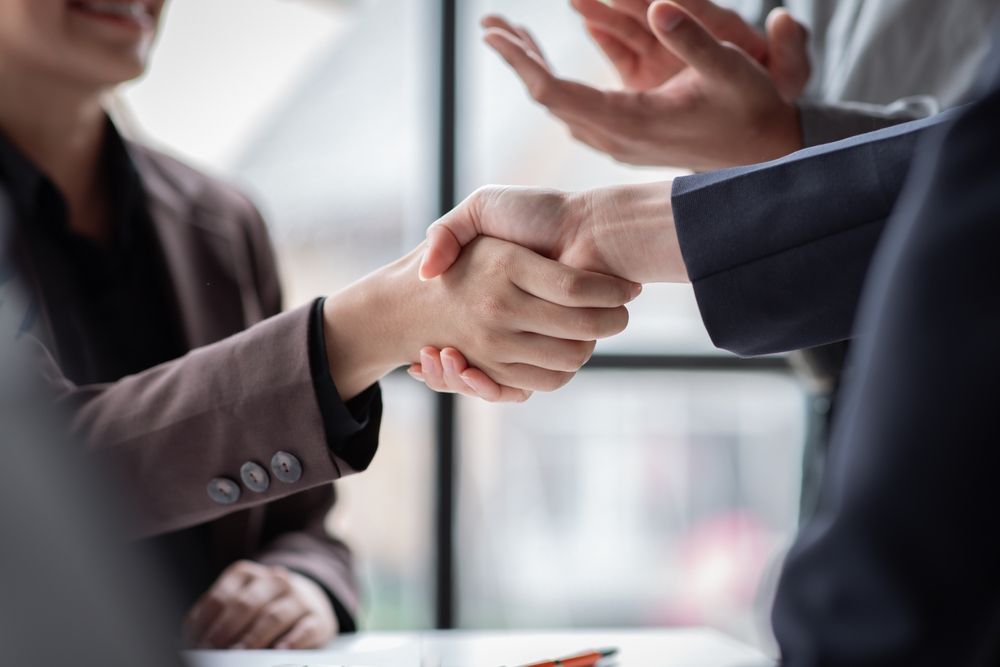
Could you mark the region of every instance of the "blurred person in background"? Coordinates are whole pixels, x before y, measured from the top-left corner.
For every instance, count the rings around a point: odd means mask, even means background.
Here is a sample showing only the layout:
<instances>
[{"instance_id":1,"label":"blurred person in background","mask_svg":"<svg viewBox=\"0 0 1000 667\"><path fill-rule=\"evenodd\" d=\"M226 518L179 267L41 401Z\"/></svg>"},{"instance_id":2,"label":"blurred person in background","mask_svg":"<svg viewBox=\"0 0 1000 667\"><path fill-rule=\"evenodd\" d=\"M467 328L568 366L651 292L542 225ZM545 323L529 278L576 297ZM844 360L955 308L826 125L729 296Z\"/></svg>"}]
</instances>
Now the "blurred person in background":
<instances>
[{"instance_id":1,"label":"blurred person in background","mask_svg":"<svg viewBox=\"0 0 1000 667\"><path fill-rule=\"evenodd\" d=\"M989 45L989 26L1000 5L992 0L941 2L937 0L719 0L676 0L719 40L759 67L754 72L732 67L694 67L673 48L669 25L660 25L649 11L652 0L571 0L588 33L616 69L622 84L621 90L602 90L556 76L529 30L496 15L484 18L485 41L508 62L534 97L580 141L625 163L706 170L767 161L794 151L938 113L961 102ZM829 428L848 345L844 341L792 354L793 362L807 380L814 417L804 456L802 518L808 517L817 499Z\"/></svg>"},{"instance_id":2,"label":"blurred person in background","mask_svg":"<svg viewBox=\"0 0 1000 667\"><path fill-rule=\"evenodd\" d=\"M73 433L134 492L138 516L133 535L151 538L173 570L176 592L187 612L183 628L192 646L313 648L354 627L359 598L349 549L323 527L334 498L332 479L367 468L376 450L382 405L377 380L394 368L418 360L421 346L454 344L507 385L503 398L522 401L534 390L552 390L566 383L590 356L596 338L620 332L628 321L624 304L638 295L638 284L568 268L509 243L490 239L479 244L450 281L421 282L417 276L420 248L331 297L281 315L281 294L270 243L261 217L242 193L162 154L123 140L103 108L102 97L118 84L143 74L164 6L163 0L0 0L0 181L9 191L18 235L12 251L31 309L24 329L45 346L39 369L68 415Z\"/></svg>"}]
</instances>

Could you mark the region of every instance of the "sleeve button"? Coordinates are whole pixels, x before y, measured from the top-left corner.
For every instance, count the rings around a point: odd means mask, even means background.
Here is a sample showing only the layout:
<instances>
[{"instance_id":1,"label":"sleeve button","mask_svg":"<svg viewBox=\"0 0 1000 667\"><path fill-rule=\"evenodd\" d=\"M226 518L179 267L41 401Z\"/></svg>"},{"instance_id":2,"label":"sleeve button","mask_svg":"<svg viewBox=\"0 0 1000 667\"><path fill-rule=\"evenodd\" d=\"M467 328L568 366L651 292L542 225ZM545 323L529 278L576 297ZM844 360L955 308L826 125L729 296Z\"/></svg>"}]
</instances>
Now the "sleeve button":
<instances>
[{"instance_id":1,"label":"sleeve button","mask_svg":"<svg viewBox=\"0 0 1000 667\"><path fill-rule=\"evenodd\" d=\"M264 493L269 487L270 477L266 470L256 462L248 461L241 466L240 473L241 479L246 487L252 491L258 493Z\"/></svg>"},{"instance_id":2,"label":"sleeve button","mask_svg":"<svg viewBox=\"0 0 1000 667\"><path fill-rule=\"evenodd\" d=\"M302 477L302 467L301 463L297 457L287 452L279 451L273 455L270 464L272 472L277 479L285 483L295 483Z\"/></svg>"},{"instance_id":3,"label":"sleeve button","mask_svg":"<svg viewBox=\"0 0 1000 667\"><path fill-rule=\"evenodd\" d=\"M241 494L240 488L235 482L230 479L222 477L211 479L207 487L207 492L210 498L218 504L225 505L229 505L237 502Z\"/></svg>"}]
</instances>

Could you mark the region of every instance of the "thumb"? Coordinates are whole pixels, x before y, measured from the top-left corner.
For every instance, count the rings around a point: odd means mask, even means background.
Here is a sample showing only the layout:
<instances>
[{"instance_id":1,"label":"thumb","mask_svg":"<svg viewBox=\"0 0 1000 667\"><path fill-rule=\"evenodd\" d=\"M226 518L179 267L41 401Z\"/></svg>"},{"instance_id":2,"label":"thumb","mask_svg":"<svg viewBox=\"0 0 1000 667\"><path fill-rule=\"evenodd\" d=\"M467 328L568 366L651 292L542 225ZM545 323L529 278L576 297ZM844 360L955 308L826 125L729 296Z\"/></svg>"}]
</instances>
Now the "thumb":
<instances>
[{"instance_id":1,"label":"thumb","mask_svg":"<svg viewBox=\"0 0 1000 667\"><path fill-rule=\"evenodd\" d=\"M480 213L481 189L469 197L430 226L426 232L427 246L419 268L418 275L421 280L430 280L442 274L450 268L458 258L463 247L480 235L479 220Z\"/></svg>"},{"instance_id":2,"label":"thumb","mask_svg":"<svg viewBox=\"0 0 1000 667\"><path fill-rule=\"evenodd\" d=\"M445 273L456 261L461 252L462 246L448 227L442 224L436 224L427 229L427 246L420 264L418 275L421 280L430 280Z\"/></svg>"},{"instance_id":3,"label":"thumb","mask_svg":"<svg viewBox=\"0 0 1000 667\"><path fill-rule=\"evenodd\" d=\"M701 23L674 2L659 0L651 5L648 11L647 18L653 33L662 44L688 65L710 78L728 78L732 73L732 52L712 35Z\"/></svg>"},{"instance_id":4,"label":"thumb","mask_svg":"<svg viewBox=\"0 0 1000 667\"><path fill-rule=\"evenodd\" d=\"M766 26L769 45L769 55L767 65L771 78L782 97L788 102L792 102L802 95L811 73L811 68L807 49L809 36L808 30L791 16L788 11L778 7L769 14Z\"/></svg>"}]
</instances>

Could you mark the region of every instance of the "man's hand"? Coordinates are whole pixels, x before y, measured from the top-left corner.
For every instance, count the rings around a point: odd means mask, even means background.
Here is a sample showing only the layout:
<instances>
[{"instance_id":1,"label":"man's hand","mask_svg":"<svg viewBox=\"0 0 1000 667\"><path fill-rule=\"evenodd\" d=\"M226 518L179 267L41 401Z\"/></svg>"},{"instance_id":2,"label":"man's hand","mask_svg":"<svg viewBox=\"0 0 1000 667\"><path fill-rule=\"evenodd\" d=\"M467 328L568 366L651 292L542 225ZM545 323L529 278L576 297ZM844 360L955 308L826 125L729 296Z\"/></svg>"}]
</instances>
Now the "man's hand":
<instances>
[{"instance_id":1,"label":"man's hand","mask_svg":"<svg viewBox=\"0 0 1000 667\"><path fill-rule=\"evenodd\" d=\"M212 586L190 610L185 620L185 634L190 645L202 648L258 649L271 647L281 649L298 649L317 648L327 643L338 632L338 624L328 596L320 586L308 578L280 567L272 567L245 560L236 562L224 571Z\"/></svg>"},{"instance_id":2,"label":"man's hand","mask_svg":"<svg viewBox=\"0 0 1000 667\"><path fill-rule=\"evenodd\" d=\"M734 13L705 0L660 1L648 6L647 0L616 0L610 7L597 0L574 0L574 6L583 15L588 31L618 69L627 90L606 91L556 77L528 31L494 15L484 19L485 41L509 63L538 102L567 124L574 137L622 162L706 169L757 162L787 154L802 147L797 110L791 102L800 95L809 75L805 30L781 9L769 16L767 37L759 34Z\"/></svg>"},{"instance_id":3,"label":"man's hand","mask_svg":"<svg viewBox=\"0 0 1000 667\"><path fill-rule=\"evenodd\" d=\"M687 275L676 237L670 201L671 182L661 182L638 185L611 187L576 193L525 187L488 186L479 189L427 230L428 245L420 269L421 279L429 280L446 272L460 255L463 247L481 235L502 239L522 246L572 267L624 278L636 283L661 282L687 282Z\"/></svg>"},{"instance_id":4,"label":"man's hand","mask_svg":"<svg viewBox=\"0 0 1000 667\"><path fill-rule=\"evenodd\" d=\"M671 183L667 182L609 188L580 193L569 193L525 187L483 187L428 229L428 244L420 270L423 280L451 276L450 268L460 256L464 256L463 247L482 235L497 237L531 248L541 254L570 266L610 275L619 275L635 282L687 282L687 276L674 228L670 202ZM409 374L435 390L475 396L491 401L524 400L529 395L498 383L496 377L470 365L463 354L453 347L426 347L421 350L420 361L411 365ZM583 298L586 287L580 283L577 296Z\"/></svg>"}]
</instances>

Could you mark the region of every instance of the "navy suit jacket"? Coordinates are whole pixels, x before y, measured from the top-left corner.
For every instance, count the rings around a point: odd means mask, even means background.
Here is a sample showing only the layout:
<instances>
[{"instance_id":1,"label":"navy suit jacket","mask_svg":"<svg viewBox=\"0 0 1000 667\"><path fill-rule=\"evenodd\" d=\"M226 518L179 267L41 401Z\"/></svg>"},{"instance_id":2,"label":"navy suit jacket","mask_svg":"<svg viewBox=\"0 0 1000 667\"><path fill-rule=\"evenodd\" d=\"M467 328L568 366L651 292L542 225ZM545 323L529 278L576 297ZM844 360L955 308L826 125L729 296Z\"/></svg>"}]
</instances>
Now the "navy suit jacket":
<instances>
[{"instance_id":1,"label":"navy suit jacket","mask_svg":"<svg viewBox=\"0 0 1000 667\"><path fill-rule=\"evenodd\" d=\"M790 667L996 665L1000 660L1000 478L1000 160L1000 50L987 61L976 103L946 116L893 128L796 154L773 163L678 180L673 198L683 252L706 323L717 344L742 354L780 351L855 337L841 409L835 423L829 463L816 515L802 530L785 563L772 617L784 664Z\"/></svg>"}]
</instances>

